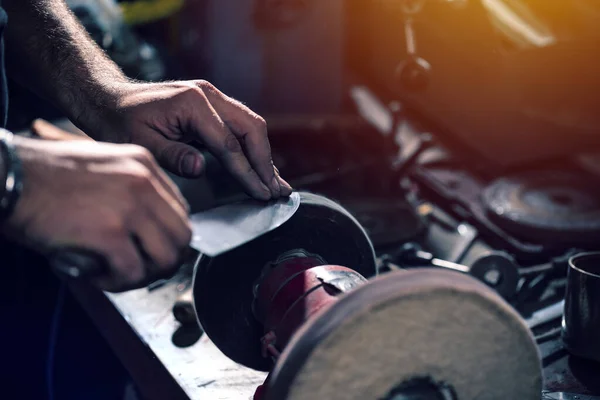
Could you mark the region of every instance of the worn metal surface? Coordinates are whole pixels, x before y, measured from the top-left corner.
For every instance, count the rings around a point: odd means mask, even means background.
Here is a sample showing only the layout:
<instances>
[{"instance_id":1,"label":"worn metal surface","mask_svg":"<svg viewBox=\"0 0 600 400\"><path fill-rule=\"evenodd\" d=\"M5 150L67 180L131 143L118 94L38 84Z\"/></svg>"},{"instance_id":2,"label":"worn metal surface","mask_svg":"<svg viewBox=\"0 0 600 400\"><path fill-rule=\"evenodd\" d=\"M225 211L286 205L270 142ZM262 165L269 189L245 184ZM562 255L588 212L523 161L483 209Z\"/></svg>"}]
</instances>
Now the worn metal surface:
<instances>
[{"instance_id":1,"label":"worn metal surface","mask_svg":"<svg viewBox=\"0 0 600 400\"><path fill-rule=\"evenodd\" d=\"M292 217L300 205L300 195L295 191L287 198L282 198L276 201L269 203L252 200L246 200L226 205L195 214L190 217L193 235L190 246L208 256L214 257L236 248L254 239L275 229L280 226Z\"/></svg>"},{"instance_id":2,"label":"worn metal surface","mask_svg":"<svg viewBox=\"0 0 600 400\"><path fill-rule=\"evenodd\" d=\"M593 242L600 233L600 192L597 179L576 170L533 170L527 172L501 178L495 181L483 191L482 199L490 217L503 228L517 236L541 243L570 243Z\"/></svg>"},{"instance_id":3,"label":"worn metal surface","mask_svg":"<svg viewBox=\"0 0 600 400\"><path fill-rule=\"evenodd\" d=\"M179 324L175 319L171 310L178 294L173 286L168 285L152 292L143 289L119 294L106 294L112 303L150 352L146 357L155 358L165 367L161 374L151 378L156 381L168 379L174 380L190 400L249 399L257 386L263 383L267 374L246 368L236 363L221 353L205 334L195 344L184 348L176 346L172 341L177 340L177 335L183 334ZM146 368L144 358L137 361L140 368ZM144 385L148 382L136 382L140 385ZM130 358L135 354L129 354Z\"/></svg>"}]
</instances>

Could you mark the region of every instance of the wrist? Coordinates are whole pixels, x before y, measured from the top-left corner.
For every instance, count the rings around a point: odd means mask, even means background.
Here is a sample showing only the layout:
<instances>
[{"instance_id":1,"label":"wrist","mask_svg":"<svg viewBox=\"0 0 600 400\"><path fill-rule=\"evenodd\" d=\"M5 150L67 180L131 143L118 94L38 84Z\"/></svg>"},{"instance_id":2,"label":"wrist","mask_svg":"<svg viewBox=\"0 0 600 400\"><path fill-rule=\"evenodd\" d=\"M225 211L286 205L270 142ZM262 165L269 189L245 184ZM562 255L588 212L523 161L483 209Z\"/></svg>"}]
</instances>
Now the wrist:
<instances>
[{"instance_id":1,"label":"wrist","mask_svg":"<svg viewBox=\"0 0 600 400\"><path fill-rule=\"evenodd\" d=\"M20 161L15 148L13 134L3 129L0 132L0 155L1 163L0 188L0 223L4 223L13 213L22 190L22 170Z\"/></svg>"},{"instance_id":2,"label":"wrist","mask_svg":"<svg viewBox=\"0 0 600 400\"><path fill-rule=\"evenodd\" d=\"M107 110L114 108L118 101L119 95L122 86L128 83L120 78L117 80L99 83L100 82L75 83L75 86L62 91L62 96L59 100L60 105L72 121L77 124L92 125L97 123L98 115L103 113Z\"/></svg>"},{"instance_id":3,"label":"wrist","mask_svg":"<svg viewBox=\"0 0 600 400\"><path fill-rule=\"evenodd\" d=\"M76 89L78 94L71 94L69 99L65 99L63 109L65 109L70 120L89 136L97 140L119 143L129 141L121 134L123 129L120 119L122 117L119 111L119 105L120 101L126 94L136 89L132 87L137 84L125 78L119 78L107 84L99 85L92 87L80 87Z\"/></svg>"}]
</instances>

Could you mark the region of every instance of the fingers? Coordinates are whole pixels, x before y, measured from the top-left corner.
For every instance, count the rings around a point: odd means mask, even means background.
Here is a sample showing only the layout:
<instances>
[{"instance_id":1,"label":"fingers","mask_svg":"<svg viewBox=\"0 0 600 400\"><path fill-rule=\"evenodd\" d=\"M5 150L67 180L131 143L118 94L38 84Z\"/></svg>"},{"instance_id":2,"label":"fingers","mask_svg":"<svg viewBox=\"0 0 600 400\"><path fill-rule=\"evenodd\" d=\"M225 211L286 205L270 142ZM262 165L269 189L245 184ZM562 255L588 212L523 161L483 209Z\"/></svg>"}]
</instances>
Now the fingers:
<instances>
[{"instance_id":1,"label":"fingers","mask_svg":"<svg viewBox=\"0 0 600 400\"><path fill-rule=\"evenodd\" d=\"M111 266L110 270L107 274L93 280L95 284L104 290L115 292L121 291L140 286L140 284L147 276L144 260L137 247L131 239L123 239L121 235L117 235L113 232L104 232L97 241L96 245L99 251L104 255Z\"/></svg>"},{"instance_id":2,"label":"fingers","mask_svg":"<svg viewBox=\"0 0 600 400\"><path fill-rule=\"evenodd\" d=\"M155 184L154 191L154 195L143 196L141 207L145 207L147 215L145 217L153 222L163 235L154 234L154 236L165 240L165 246L170 243L171 247L171 252L162 253L165 255L153 260L159 265L167 268L176 261L177 257L173 261L168 255L172 253L176 255L189 245L192 235L189 220L186 213L182 210L172 206L172 202L168 195L162 188ZM135 231L141 239L147 235L142 226L137 224ZM147 241L153 244L157 239ZM152 251L148 249L149 254Z\"/></svg>"},{"instance_id":3,"label":"fingers","mask_svg":"<svg viewBox=\"0 0 600 400\"><path fill-rule=\"evenodd\" d=\"M153 154L157 155L157 160L162 159L165 164L177 162L177 157L185 157L189 155L198 156L200 163L199 169L202 170L204 166L204 160L201 154L194 154L198 152L191 147L191 151L186 149L187 145L181 143L173 142L159 135L149 135L145 143L146 149L138 147L140 151L136 159L147 167L170 196L179 203L179 205L185 210L185 214L189 212L189 205L177 186L160 167L156 163ZM181 151L179 147L185 147ZM173 171L175 174L179 171Z\"/></svg>"},{"instance_id":4,"label":"fingers","mask_svg":"<svg viewBox=\"0 0 600 400\"><path fill-rule=\"evenodd\" d=\"M129 190L135 193L136 204L124 220L123 228L105 231L99 239L97 246L102 253L106 255L111 267L110 273L106 276L98 279L96 283L106 290L117 291L126 290L145 285L154 278L165 276L176 268L183 249L188 245L191 238L191 230L186 213L165 189L154 175L142 178L136 178Z\"/></svg>"},{"instance_id":5,"label":"fingers","mask_svg":"<svg viewBox=\"0 0 600 400\"><path fill-rule=\"evenodd\" d=\"M280 176L279 170L275 167L274 166L275 173L280 184L281 191L281 195L286 197L290 195L293 191L293 189L289 183Z\"/></svg>"},{"instance_id":6,"label":"fingers","mask_svg":"<svg viewBox=\"0 0 600 400\"><path fill-rule=\"evenodd\" d=\"M264 200L269 200L272 196L271 190L265 185L244 154L242 146L236 137L224 123L202 91L198 89L197 91L190 91L192 98L183 99L182 107L186 107L186 115L188 123L187 129L196 133L206 147L217 157L233 176L237 178L247 192L253 197Z\"/></svg>"},{"instance_id":7,"label":"fingers","mask_svg":"<svg viewBox=\"0 0 600 400\"><path fill-rule=\"evenodd\" d=\"M204 158L200 152L187 144L172 141L161 135L147 135L144 141L144 145L155 156L158 163L170 171L181 176L191 178L199 177L204 172L205 164Z\"/></svg>"},{"instance_id":8,"label":"fingers","mask_svg":"<svg viewBox=\"0 0 600 400\"><path fill-rule=\"evenodd\" d=\"M144 256L149 259L146 264L148 274L155 276L162 275L175 267L180 257L181 244L176 241L162 226L158 220L144 208L137 215L132 222L132 231L135 235L137 244L143 249Z\"/></svg>"},{"instance_id":9,"label":"fingers","mask_svg":"<svg viewBox=\"0 0 600 400\"><path fill-rule=\"evenodd\" d=\"M197 81L198 86L202 89L217 112L225 123L231 130L242 145L246 153L248 160L264 184L268 186L273 197L278 197L281 193L280 183L274 171L267 131L267 125L264 119L239 102L225 95L209 83L205 81Z\"/></svg>"},{"instance_id":10,"label":"fingers","mask_svg":"<svg viewBox=\"0 0 600 400\"><path fill-rule=\"evenodd\" d=\"M140 221L148 220L146 221L154 220L153 223L157 224L159 229L170 237L174 245L180 250L189 244L191 237L191 230L188 219L187 210L183 208L169 192L156 176L151 173L146 173L140 172L132 177L129 186L137 201L134 211L128 221L135 234L139 237L143 237L145 233L140 227ZM148 227L148 222L142 227Z\"/></svg>"}]
</instances>

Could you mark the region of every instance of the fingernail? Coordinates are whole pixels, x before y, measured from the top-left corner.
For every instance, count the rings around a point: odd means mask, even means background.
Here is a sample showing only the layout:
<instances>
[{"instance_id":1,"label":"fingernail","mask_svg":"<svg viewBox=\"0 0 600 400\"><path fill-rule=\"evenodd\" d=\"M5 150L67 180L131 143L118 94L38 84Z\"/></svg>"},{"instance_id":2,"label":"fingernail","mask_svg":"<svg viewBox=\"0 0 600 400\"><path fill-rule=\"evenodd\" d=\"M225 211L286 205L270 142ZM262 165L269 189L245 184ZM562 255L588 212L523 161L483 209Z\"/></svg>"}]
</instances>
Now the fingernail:
<instances>
[{"instance_id":1,"label":"fingernail","mask_svg":"<svg viewBox=\"0 0 600 400\"><path fill-rule=\"evenodd\" d=\"M271 181L270 187L271 185L271 191L274 196L277 197L280 195L281 191L281 189L280 184L276 175L274 175Z\"/></svg>"},{"instance_id":2,"label":"fingernail","mask_svg":"<svg viewBox=\"0 0 600 400\"><path fill-rule=\"evenodd\" d=\"M193 154L188 154L184 156L182 164L182 172L187 175L195 175L196 171L196 156Z\"/></svg>"},{"instance_id":3,"label":"fingernail","mask_svg":"<svg viewBox=\"0 0 600 400\"><path fill-rule=\"evenodd\" d=\"M281 195L288 196L293 192L293 189L289 183L283 179L284 178L278 177L281 189Z\"/></svg>"}]
</instances>

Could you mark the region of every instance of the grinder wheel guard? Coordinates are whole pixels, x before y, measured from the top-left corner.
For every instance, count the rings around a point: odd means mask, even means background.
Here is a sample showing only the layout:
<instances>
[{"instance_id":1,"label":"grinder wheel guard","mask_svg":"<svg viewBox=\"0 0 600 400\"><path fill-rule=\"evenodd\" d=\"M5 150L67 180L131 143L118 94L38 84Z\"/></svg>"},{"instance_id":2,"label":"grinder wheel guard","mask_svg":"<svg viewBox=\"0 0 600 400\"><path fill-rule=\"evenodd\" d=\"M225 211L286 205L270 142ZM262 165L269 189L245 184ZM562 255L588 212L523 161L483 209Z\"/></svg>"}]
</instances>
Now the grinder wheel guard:
<instances>
[{"instance_id":1,"label":"grinder wheel guard","mask_svg":"<svg viewBox=\"0 0 600 400\"><path fill-rule=\"evenodd\" d=\"M329 308L303 325L296 333L281 355L268 380L265 400L393 400L404 399L451 400L539 400L542 387L542 372L537 346L524 321L506 302L490 289L470 276L450 271L418 269L385 274L345 294Z\"/></svg>"},{"instance_id":2,"label":"grinder wheel guard","mask_svg":"<svg viewBox=\"0 0 600 400\"><path fill-rule=\"evenodd\" d=\"M308 193L300 193L300 205L298 211L282 226L230 252L213 258L202 256L196 265L193 287L194 304L200 325L216 346L233 361L257 370L267 371L272 368L272 360L261 355L260 341L264 333L263 328L256 319L252 310L254 285L266 265L290 250L299 249L318 255L328 264L345 266L354 270L367 278L376 275L376 263L373 247L365 231L355 219L340 205L324 197Z\"/></svg>"}]
</instances>

